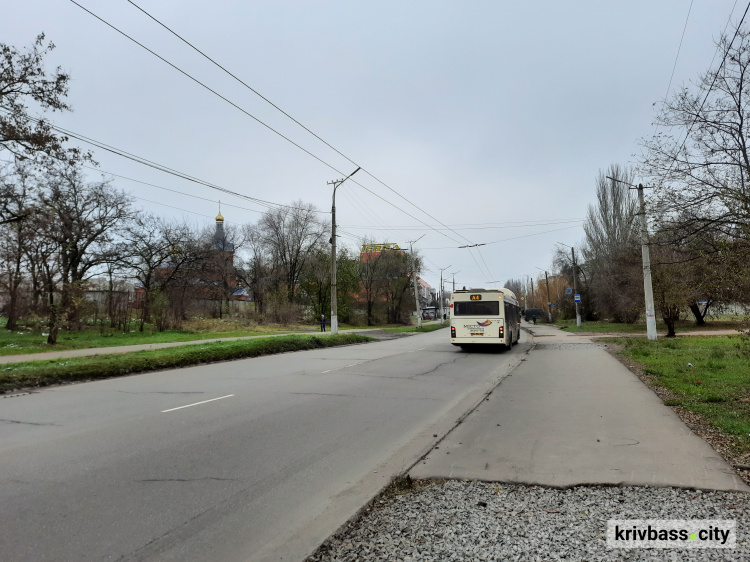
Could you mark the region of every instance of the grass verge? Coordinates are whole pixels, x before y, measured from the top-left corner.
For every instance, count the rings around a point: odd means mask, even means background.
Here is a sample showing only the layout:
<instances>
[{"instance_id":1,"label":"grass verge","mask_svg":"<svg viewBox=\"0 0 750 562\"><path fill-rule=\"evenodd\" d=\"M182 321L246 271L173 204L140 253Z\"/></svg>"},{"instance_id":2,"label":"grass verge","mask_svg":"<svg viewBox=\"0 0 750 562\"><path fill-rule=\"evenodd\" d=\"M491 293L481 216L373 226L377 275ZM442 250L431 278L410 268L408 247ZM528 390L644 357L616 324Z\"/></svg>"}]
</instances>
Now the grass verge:
<instances>
[{"instance_id":1,"label":"grass verge","mask_svg":"<svg viewBox=\"0 0 750 562\"><path fill-rule=\"evenodd\" d=\"M0 355L11 355L94 348L157 343L164 343L233 337L258 336L276 334L281 330L263 329L252 329L217 332L169 331L162 332L138 331L126 333L119 332L101 333L99 329L93 328L86 328L80 331L61 331L56 345L46 345L46 334L38 331L31 331L21 330L14 332L0 329Z\"/></svg>"},{"instance_id":2,"label":"grass verge","mask_svg":"<svg viewBox=\"0 0 750 562\"><path fill-rule=\"evenodd\" d=\"M720 453L725 453L736 467L750 466L750 335L739 335L733 336L708 336L650 341L639 338L608 340L622 345L620 356L626 358L628 367L635 363L640 369L642 380L656 391L666 405L673 407L681 416L684 421L700 425L707 425L720 431L714 443L703 434ZM742 474L747 480L750 476L750 471Z\"/></svg>"},{"instance_id":3,"label":"grass verge","mask_svg":"<svg viewBox=\"0 0 750 562\"><path fill-rule=\"evenodd\" d=\"M324 348L373 341L369 337L356 334L340 334L342 335L308 336L295 335L226 342L213 342L122 354L32 361L8 364L0 369L0 392L4 393L13 390L64 383L102 379L150 371L289 352Z\"/></svg>"}]
</instances>

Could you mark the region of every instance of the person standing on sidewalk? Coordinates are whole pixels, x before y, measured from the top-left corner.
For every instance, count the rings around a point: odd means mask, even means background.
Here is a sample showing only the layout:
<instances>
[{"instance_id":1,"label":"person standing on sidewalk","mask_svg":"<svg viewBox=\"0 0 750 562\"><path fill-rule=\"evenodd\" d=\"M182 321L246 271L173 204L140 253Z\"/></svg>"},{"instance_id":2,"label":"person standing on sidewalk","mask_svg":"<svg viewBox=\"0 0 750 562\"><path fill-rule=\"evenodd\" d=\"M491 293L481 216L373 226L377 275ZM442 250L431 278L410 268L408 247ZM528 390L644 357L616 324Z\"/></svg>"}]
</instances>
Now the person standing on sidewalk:
<instances>
[{"instance_id":1,"label":"person standing on sidewalk","mask_svg":"<svg viewBox=\"0 0 750 562\"><path fill-rule=\"evenodd\" d=\"M326 324L326 318L324 314L321 314L320 320L321 332L325 332Z\"/></svg>"}]
</instances>

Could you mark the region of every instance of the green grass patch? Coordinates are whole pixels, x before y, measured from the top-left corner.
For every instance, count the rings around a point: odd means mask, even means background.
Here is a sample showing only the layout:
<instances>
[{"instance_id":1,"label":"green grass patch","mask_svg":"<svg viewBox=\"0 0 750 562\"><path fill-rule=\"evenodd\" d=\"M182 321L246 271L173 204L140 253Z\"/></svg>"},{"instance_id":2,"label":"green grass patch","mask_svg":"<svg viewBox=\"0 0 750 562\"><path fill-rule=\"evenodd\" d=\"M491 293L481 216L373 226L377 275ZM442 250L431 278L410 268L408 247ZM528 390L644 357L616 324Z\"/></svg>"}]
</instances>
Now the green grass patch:
<instances>
[{"instance_id":1,"label":"green grass patch","mask_svg":"<svg viewBox=\"0 0 750 562\"><path fill-rule=\"evenodd\" d=\"M157 370L283 353L293 351L318 349L374 341L369 337L357 334L315 335L294 335L225 342L211 342L154 350L98 356L31 361L0 365L0 392L27 387L36 387L68 382L101 379Z\"/></svg>"},{"instance_id":2,"label":"green grass patch","mask_svg":"<svg viewBox=\"0 0 750 562\"><path fill-rule=\"evenodd\" d=\"M450 323L449 321L445 321L445 322L437 324L425 324L420 328L416 326L408 326L392 328L384 328L385 331L402 333L405 332L413 332L424 333L433 331L447 327Z\"/></svg>"},{"instance_id":3,"label":"green grass patch","mask_svg":"<svg viewBox=\"0 0 750 562\"><path fill-rule=\"evenodd\" d=\"M750 358L743 343L745 336L732 336L695 337L653 341L637 338L622 339L618 342L624 345L622 353L641 366L644 371L655 376L655 383L672 391L675 397L667 401L669 405L679 405L703 417L706 421L730 435L736 436L738 446L742 452L750 452Z\"/></svg>"},{"instance_id":4,"label":"green grass patch","mask_svg":"<svg viewBox=\"0 0 750 562\"><path fill-rule=\"evenodd\" d=\"M210 332L176 331L155 332L147 331L142 332L136 331L126 333L115 331L102 331L98 328L85 328L80 331L60 331L57 344L48 346L46 332L22 329L11 331L0 328L0 355L10 355L104 347L158 343L166 343L232 337L258 336L279 333L280 330L264 329L252 329Z\"/></svg>"}]
</instances>

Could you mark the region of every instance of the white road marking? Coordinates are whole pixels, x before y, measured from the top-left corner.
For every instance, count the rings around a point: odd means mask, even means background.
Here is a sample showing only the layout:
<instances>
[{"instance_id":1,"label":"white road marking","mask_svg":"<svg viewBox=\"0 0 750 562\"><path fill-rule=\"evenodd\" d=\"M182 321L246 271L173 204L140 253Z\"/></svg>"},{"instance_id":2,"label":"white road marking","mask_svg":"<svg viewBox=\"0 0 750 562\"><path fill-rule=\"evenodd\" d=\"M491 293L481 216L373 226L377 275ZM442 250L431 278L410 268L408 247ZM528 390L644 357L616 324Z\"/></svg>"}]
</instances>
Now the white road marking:
<instances>
[{"instance_id":1,"label":"white road marking","mask_svg":"<svg viewBox=\"0 0 750 562\"><path fill-rule=\"evenodd\" d=\"M331 370L328 370L321 372L321 374L327 373L333 371Z\"/></svg>"},{"instance_id":2,"label":"white road marking","mask_svg":"<svg viewBox=\"0 0 750 562\"><path fill-rule=\"evenodd\" d=\"M165 410L160 413L165 413L186 408L215 401L234 396L233 393L232 395L228 395L216 398L195 403L166 410Z\"/></svg>"}]
</instances>

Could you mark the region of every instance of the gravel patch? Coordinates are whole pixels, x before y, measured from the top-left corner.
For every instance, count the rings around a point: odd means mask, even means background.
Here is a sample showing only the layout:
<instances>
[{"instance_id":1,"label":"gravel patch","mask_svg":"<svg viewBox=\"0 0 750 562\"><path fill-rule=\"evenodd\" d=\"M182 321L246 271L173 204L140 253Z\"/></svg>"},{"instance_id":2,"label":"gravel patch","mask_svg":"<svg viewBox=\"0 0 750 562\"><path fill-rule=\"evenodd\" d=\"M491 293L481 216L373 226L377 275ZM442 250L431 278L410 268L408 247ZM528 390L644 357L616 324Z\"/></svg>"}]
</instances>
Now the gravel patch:
<instances>
[{"instance_id":1,"label":"gravel patch","mask_svg":"<svg viewBox=\"0 0 750 562\"><path fill-rule=\"evenodd\" d=\"M703 560L750 560L750 494L723 492L708 492L671 488L625 487L580 487L561 489L470 481L418 482L413 491L397 495L391 490L380 496L354 520L323 544L307 562L390 561L469 561L616 560L620 561ZM606 527L608 519L734 519L737 523L737 546L733 549L608 549L606 543Z\"/></svg>"}]
</instances>

